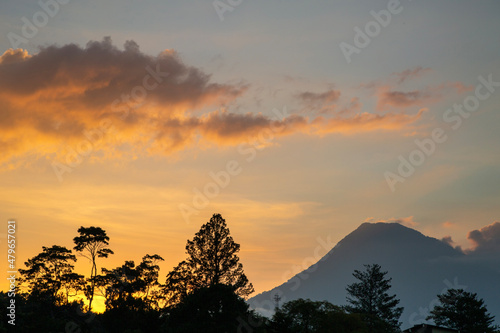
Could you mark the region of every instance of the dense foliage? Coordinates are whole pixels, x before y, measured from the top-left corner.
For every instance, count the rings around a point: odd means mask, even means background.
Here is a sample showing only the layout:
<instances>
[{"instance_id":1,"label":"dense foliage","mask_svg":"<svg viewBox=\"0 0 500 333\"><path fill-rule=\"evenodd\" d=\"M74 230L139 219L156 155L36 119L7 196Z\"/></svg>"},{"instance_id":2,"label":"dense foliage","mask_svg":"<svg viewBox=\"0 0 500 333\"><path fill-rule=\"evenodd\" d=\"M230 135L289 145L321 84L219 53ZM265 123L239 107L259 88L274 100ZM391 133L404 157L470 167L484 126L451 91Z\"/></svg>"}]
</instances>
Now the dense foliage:
<instances>
[{"instance_id":1,"label":"dense foliage","mask_svg":"<svg viewBox=\"0 0 500 333\"><path fill-rule=\"evenodd\" d=\"M403 307L397 307L400 301L396 297L396 295L389 295L388 292L391 287L391 278L385 278L387 272L383 272L377 263L372 265L365 265L365 271L354 270L353 276L360 281L352 284L347 287L347 300L349 304L347 308L350 313L356 313L362 315L364 321L367 325L371 333L379 333L400 332L400 324L399 319L403 311Z\"/></svg>"},{"instance_id":2,"label":"dense foliage","mask_svg":"<svg viewBox=\"0 0 500 333\"><path fill-rule=\"evenodd\" d=\"M315 301L300 299L291 301L284 304L281 308L277 309L269 325L271 332L280 333L311 333L315 332L334 333L369 333L367 326L362 320L360 315L347 313L343 308L334 305L326 301Z\"/></svg>"},{"instance_id":3,"label":"dense foliage","mask_svg":"<svg viewBox=\"0 0 500 333\"><path fill-rule=\"evenodd\" d=\"M461 332L470 333L494 333L496 328L493 324L495 318L489 314L483 300L478 298L476 293L467 292L462 289L449 289L438 297L440 304L436 305L431 312L431 314L427 319L431 319L438 325L455 329Z\"/></svg>"}]
</instances>

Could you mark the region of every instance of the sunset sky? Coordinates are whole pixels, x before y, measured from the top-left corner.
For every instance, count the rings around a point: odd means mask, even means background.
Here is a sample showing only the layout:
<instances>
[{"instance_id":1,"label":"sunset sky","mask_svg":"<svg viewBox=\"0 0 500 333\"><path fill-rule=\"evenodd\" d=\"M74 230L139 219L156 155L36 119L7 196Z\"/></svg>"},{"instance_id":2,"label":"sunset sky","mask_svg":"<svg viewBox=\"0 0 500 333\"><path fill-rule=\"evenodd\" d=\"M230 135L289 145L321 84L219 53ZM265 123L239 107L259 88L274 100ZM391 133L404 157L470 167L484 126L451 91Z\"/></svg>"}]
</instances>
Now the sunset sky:
<instances>
[{"instance_id":1,"label":"sunset sky","mask_svg":"<svg viewBox=\"0 0 500 333\"><path fill-rule=\"evenodd\" d=\"M99 226L107 231L114 255L98 264L112 269L127 260L139 262L146 253L162 255L161 282L172 267L185 258L184 245L214 213L222 213L236 242L241 244L240 260L257 293L267 290L291 278L287 272L301 268L330 249L322 244L333 245L364 222L395 221L439 239L450 235L454 245L465 249L478 246L482 238L468 238L468 233L500 221L500 33L500 1L355 1L194 1L42 0L45 8L36 1L20 0L0 2L0 210L2 251L6 251L5 240L8 219L17 219L17 266L42 251L42 246L60 245L71 248L79 226ZM77 269L88 276L90 265L81 257ZM485 238L500 237L499 231L483 233Z\"/></svg>"}]
</instances>

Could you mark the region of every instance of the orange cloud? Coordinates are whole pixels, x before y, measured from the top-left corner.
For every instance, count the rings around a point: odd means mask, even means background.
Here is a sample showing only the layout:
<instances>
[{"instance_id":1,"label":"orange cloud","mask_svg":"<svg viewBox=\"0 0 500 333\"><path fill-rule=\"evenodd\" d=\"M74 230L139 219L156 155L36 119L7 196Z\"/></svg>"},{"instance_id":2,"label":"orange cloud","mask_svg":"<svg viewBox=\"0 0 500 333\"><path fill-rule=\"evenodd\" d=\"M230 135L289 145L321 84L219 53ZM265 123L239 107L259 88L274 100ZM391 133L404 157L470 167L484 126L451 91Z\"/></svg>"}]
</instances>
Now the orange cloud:
<instances>
[{"instance_id":1,"label":"orange cloud","mask_svg":"<svg viewBox=\"0 0 500 333\"><path fill-rule=\"evenodd\" d=\"M438 95L434 95L429 91L408 91L410 92L382 90L379 94L378 99L377 110L383 110L389 106L400 108L403 108L413 106L418 106L423 107L426 103L437 99Z\"/></svg>"},{"instance_id":2,"label":"orange cloud","mask_svg":"<svg viewBox=\"0 0 500 333\"><path fill-rule=\"evenodd\" d=\"M444 222L442 225L444 228L451 228L455 227L455 224L449 221Z\"/></svg>"},{"instance_id":3,"label":"orange cloud","mask_svg":"<svg viewBox=\"0 0 500 333\"><path fill-rule=\"evenodd\" d=\"M336 111L337 107L337 102L340 100L341 92L333 89L329 89L326 91L318 93L309 91L306 91L299 93L294 96L299 102L303 107L301 111L309 114L312 112L319 114L330 114Z\"/></svg>"},{"instance_id":4,"label":"orange cloud","mask_svg":"<svg viewBox=\"0 0 500 333\"><path fill-rule=\"evenodd\" d=\"M400 130L418 121L426 111L426 109L420 109L417 114L411 115L400 113L387 113L382 115L370 113L359 113L349 118L340 117L329 119L317 118L314 123L317 125L317 133L322 134L337 132L346 134L380 130Z\"/></svg>"},{"instance_id":5,"label":"orange cloud","mask_svg":"<svg viewBox=\"0 0 500 333\"><path fill-rule=\"evenodd\" d=\"M126 41L123 51L114 46L108 37L100 42L91 41L84 48L73 44L41 48L38 54L29 55L25 50L9 50L0 57L0 120L2 156L0 163L11 165L26 156L63 161L68 165L91 152L101 151L100 156L111 158L121 156L143 154L170 154L187 146L205 142L232 146L250 140L271 129L273 137L301 133L320 136L331 133L353 133L380 130L401 130L419 120L423 111L413 115L398 113L375 114L359 111L361 104L356 97L340 112L330 117L309 117L285 114L275 117L254 113L241 114L217 110L223 105L229 104L247 92L247 84L225 84L212 82L210 75L197 68L184 64L175 51L167 50L154 57L141 52L134 41ZM322 108L338 101L341 92L331 89L322 93L304 92L296 96L302 104Z\"/></svg>"},{"instance_id":6,"label":"orange cloud","mask_svg":"<svg viewBox=\"0 0 500 333\"><path fill-rule=\"evenodd\" d=\"M166 51L154 57L142 53L133 41L126 42L124 50L118 50L107 37L101 42L89 42L85 48L74 45L43 47L38 54L30 56L24 50L9 50L0 57L0 100L4 106L0 111L2 135L0 142L4 152L4 160L23 154L34 154L40 156L55 154L67 145L73 147L86 138L86 132L101 132L93 137L104 136L103 122L114 129L113 136L105 138L108 143L117 144L148 145L155 136L155 131L159 122L180 118L196 109L228 103L242 94L247 88L242 85L229 85L210 82L210 76L196 68L185 65L174 51ZM177 145L174 139L170 146Z\"/></svg>"},{"instance_id":7,"label":"orange cloud","mask_svg":"<svg viewBox=\"0 0 500 333\"><path fill-rule=\"evenodd\" d=\"M463 94L467 92L473 91L475 87L474 85L468 85L470 86L465 85L461 82L450 82L445 85L448 87L456 90L457 94Z\"/></svg>"},{"instance_id":8,"label":"orange cloud","mask_svg":"<svg viewBox=\"0 0 500 333\"><path fill-rule=\"evenodd\" d=\"M394 108L406 108L414 106L420 107L424 107L437 102L444 98L447 93L454 92L458 94L462 94L473 89L471 86L466 86L460 82L449 82L436 86L429 86L416 90L406 91L398 90L394 90L394 88L389 85L385 85L377 87L377 110L382 111L391 107Z\"/></svg>"},{"instance_id":9,"label":"orange cloud","mask_svg":"<svg viewBox=\"0 0 500 333\"><path fill-rule=\"evenodd\" d=\"M4 64L14 63L25 60L26 59L30 57L30 56L26 50L17 49L17 50L12 49L8 49L0 58L0 64Z\"/></svg>"},{"instance_id":10,"label":"orange cloud","mask_svg":"<svg viewBox=\"0 0 500 333\"><path fill-rule=\"evenodd\" d=\"M467 86L460 82L446 82L436 86L431 86L427 85L416 89L406 90L402 87L404 84L419 78L425 74L432 71L430 68L423 68L419 66L414 68L394 73L386 81L376 81L361 85L361 87L371 90L377 99L376 109L379 111L385 111L391 108L402 109L412 107L416 107L423 108L440 101L449 93L455 93L459 94L472 90L474 86Z\"/></svg>"}]
</instances>

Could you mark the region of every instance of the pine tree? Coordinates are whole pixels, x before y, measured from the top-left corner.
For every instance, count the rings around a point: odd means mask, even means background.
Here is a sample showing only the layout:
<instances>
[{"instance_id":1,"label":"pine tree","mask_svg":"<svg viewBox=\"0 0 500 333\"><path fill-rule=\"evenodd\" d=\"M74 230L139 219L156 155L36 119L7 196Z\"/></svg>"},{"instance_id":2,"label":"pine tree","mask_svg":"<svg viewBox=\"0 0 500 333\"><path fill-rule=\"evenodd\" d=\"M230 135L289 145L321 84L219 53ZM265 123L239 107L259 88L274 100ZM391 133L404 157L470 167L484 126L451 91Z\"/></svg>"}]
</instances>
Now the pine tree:
<instances>
[{"instance_id":1,"label":"pine tree","mask_svg":"<svg viewBox=\"0 0 500 333\"><path fill-rule=\"evenodd\" d=\"M241 297L246 297L254 291L253 285L249 281L243 271L243 267L237 255L240 249L240 245L234 242L226 223L220 214L214 214L208 223L203 225L192 240L187 240L186 251L188 258L177 266L167 276L164 292L167 306L171 306L179 303L182 299L195 290L220 285L230 286L233 290L235 294Z\"/></svg>"},{"instance_id":2,"label":"pine tree","mask_svg":"<svg viewBox=\"0 0 500 333\"><path fill-rule=\"evenodd\" d=\"M482 299L478 299L476 293L465 292L463 289L448 289L447 292L437 296L441 304L435 306L427 320L431 319L438 325L455 329L461 332L472 333L490 333L495 332L495 328L492 324L495 318L489 314Z\"/></svg>"},{"instance_id":3,"label":"pine tree","mask_svg":"<svg viewBox=\"0 0 500 333\"><path fill-rule=\"evenodd\" d=\"M353 276L360 281L352 284L347 287L347 301L350 305L347 308L349 312L361 314L368 327L370 332L400 332L400 324L399 319L403 311L403 307L397 307L400 301L395 295L389 296L388 291L391 287L392 278L385 278L387 272L381 272L381 266L377 264L365 265L365 271L354 270Z\"/></svg>"}]
</instances>

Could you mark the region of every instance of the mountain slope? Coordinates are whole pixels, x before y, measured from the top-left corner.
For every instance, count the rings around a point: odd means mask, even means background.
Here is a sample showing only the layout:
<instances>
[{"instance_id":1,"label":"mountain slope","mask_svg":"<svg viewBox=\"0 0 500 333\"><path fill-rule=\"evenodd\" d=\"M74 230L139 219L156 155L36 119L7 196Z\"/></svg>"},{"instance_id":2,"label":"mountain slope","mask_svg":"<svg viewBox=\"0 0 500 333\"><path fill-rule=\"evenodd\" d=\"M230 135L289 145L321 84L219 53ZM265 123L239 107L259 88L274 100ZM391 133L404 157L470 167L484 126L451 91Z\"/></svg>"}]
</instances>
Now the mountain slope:
<instances>
[{"instance_id":1,"label":"mountain slope","mask_svg":"<svg viewBox=\"0 0 500 333\"><path fill-rule=\"evenodd\" d=\"M490 313L496 316L498 322L500 317L500 271L492 267L490 261L475 257L468 256L435 238L425 236L419 232L396 223L365 223L343 239L317 263L293 277L285 283L269 291L260 294L249 300L249 304L260 312L270 315L274 306L273 298L277 293L282 298L280 303L299 298L309 298L315 300L327 300L338 305L345 304L347 285L355 281L352 274L355 269L364 270L363 264L379 263L392 279L392 287L391 292L396 294L405 310L401 318L404 328L424 322L426 317L437 301L436 295L449 288L462 288L468 291L477 292L479 297L484 298Z\"/></svg>"}]
</instances>

